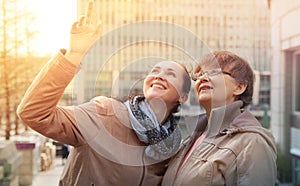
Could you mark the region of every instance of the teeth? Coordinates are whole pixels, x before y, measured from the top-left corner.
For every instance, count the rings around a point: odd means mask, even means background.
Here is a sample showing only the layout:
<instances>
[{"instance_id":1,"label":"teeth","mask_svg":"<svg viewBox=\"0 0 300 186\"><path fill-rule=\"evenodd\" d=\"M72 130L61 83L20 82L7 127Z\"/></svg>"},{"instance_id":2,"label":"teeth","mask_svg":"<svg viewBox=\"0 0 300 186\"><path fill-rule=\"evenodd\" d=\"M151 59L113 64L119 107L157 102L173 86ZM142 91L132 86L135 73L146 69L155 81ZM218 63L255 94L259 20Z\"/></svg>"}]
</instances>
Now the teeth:
<instances>
[{"instance_id":1,"label":"teeth","mask_svg":"<svg viewBox=\"0 0 300 186\"><path fill-rule=\"evenodd\" d=\"M211 87L205 86L199 89L201 90L199 91L204 90L211 90L213 88Z\"/></svg>"},{"instance_id":2,"label":"teeth","mask_svg":"<svg viewBox=\"0 0 300 186\"><path fill-rule=\"evenodd\" d=\"M164 86L163 86L159 84L153 84L152 87L155 88L153 87L157 88L164 89Z\"/></svg>"}]
</instances>

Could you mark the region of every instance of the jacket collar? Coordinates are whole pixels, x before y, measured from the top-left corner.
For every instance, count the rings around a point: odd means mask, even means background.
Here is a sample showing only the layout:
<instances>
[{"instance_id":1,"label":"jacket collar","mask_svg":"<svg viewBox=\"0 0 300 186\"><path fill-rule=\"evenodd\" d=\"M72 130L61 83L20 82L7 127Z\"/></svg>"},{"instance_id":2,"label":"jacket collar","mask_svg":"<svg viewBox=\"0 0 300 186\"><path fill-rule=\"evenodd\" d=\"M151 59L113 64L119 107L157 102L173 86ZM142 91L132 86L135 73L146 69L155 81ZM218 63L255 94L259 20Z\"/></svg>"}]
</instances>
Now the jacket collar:
<instances>
[{"instance_id":1,"label":"jacket collar","mask_svg":"<svg viewBox=\"0 0 300 186\"><path fill-rule=\"evenodd\" d=\"M209 120L208 121L207 128L206 137L210 137L218 135L219 133L225 129L231 128L230 127L230 125L235 117L242 113L240 108L241 108L243 104L242 101L236 101L232 103L231 104L216 108L215 108L211 111Z\"/></svg>"}]
</instances>

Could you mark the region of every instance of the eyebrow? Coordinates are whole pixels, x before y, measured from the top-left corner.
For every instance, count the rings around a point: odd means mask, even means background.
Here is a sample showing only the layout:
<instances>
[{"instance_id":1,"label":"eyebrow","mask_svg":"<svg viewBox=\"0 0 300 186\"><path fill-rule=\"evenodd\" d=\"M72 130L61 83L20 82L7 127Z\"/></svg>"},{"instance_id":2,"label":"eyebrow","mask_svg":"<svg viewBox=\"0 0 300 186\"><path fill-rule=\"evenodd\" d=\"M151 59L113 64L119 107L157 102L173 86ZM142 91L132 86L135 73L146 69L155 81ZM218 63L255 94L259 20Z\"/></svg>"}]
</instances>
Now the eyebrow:
<instances>
[{"instance_id":1,"label":"eyebrow","mask_svg":"<svg viewBox=\"0 0 300 186\"><path fill-rule=\"evenodd\" d=\"M152 70L155 69L160 69L162 68L158 66L154 66L152 69Z\"/></svg>"},{"instance_id":2,"label":"eyebrow","mask_svg":"<svg viewBox=\"0 0 300 186\"><path fill-rule=\"evenodd\" d=\"M171 71L176 72L173 68L167 68L166 71ZM157 66L155 67L153 67L152 70L155 69L163 69L161 67Z\"/></svg>"},{"instance_id":3,"label":"eyebrow","mask_svg":"<svg viewBox=\"0 0 300 186\"><path fill-rule=\"evenodd\" d=\"M174 71L175 73L175 70L171 68L168 68L167 71Z\"/></svg>"}]
</instances>

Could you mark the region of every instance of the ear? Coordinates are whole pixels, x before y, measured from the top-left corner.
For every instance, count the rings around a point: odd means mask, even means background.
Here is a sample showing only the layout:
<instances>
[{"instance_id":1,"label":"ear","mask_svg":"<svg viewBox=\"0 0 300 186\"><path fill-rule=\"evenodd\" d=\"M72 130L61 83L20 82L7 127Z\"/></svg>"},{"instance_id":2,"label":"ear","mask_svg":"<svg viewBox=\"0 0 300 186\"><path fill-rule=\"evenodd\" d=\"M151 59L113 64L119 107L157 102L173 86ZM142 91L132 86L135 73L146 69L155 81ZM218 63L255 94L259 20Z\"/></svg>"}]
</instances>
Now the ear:
<instances>
[{"instance_id":1,"label":"ear","mask_svg":"<svg viewBox=\"0 0 300 186\"><path fill-rule=\"evenodd\" d=\"M248 85L249 84L245 83L237 82L235 89L233 93L235 96L238 96L244 93Z\"/></svg>"},{"instance_id":2,"label":"ear","mask_svg":"<svg viewBox=\"0 0 300 186\"><path fill-rule=\"evenodd\" d=\"M184 94L180 96L179 101L181 103L183 103L187 101L188 97L188 93L184 93Z\"/></svg>"}]
</instances>

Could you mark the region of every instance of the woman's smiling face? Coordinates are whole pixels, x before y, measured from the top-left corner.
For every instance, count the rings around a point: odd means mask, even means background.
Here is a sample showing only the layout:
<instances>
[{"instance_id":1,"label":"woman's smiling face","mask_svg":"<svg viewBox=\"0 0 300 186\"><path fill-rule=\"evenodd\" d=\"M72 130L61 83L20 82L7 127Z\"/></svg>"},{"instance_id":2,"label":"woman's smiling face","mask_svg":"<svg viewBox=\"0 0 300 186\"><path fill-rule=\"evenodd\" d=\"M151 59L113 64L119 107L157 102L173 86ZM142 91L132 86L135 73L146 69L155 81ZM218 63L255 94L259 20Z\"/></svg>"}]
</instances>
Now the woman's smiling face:
<instances>
[{"instance_id":1,"label":"woman's smiling face","mask_svg":"<svg viewBox=\"0 0 300 186\"><path fill-rule=\"evenodd\" d=\"M164 61L155 65L144 80L143 92L146 100L150 101L152 98L160 99L170 108L171 108L180 102L181 96L187 93L183 93L184 76L188 74L180 65L175 62L169 61Z\"/></svg>"},{"instance_id":2,"label":"woman's smiling face","mask_svg":"<svg viewBox=\"0 0 300 186\"><path fill-rule=\"evenodd\" d=\"M207 107L217 107L234 102L235 98L234 89L235 91L236 84L237 82L231 77L229 72L223 71L222 69L218 68L214 68L212 69L203 67L196 75L198 76L195 85L195 92L197 96L198 101L202 106Z\"/></svg>"},{"instance_id":3,"label":"woman's smiling face","mask_svg":"<svg viewBox=\"0 0 300 186\"><path fill-rule=\"evenodd\" d=\"M247 61L233 53L226 51L215 51L204 56L202 60L195 66L193 78L196 82L194 87L198 101L201 105L209 111L212 108L223 106L231 103L240 99L243 103L242 108L250 104L252 100L254 79L255 79L253 71L251 67Z\"/></svg>"}]
</instances>

